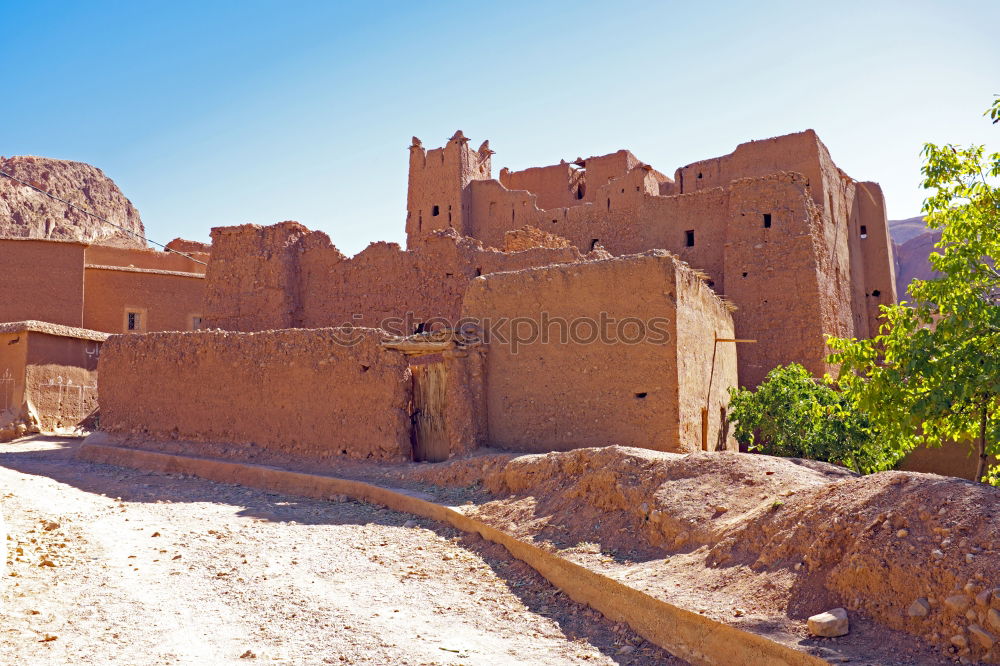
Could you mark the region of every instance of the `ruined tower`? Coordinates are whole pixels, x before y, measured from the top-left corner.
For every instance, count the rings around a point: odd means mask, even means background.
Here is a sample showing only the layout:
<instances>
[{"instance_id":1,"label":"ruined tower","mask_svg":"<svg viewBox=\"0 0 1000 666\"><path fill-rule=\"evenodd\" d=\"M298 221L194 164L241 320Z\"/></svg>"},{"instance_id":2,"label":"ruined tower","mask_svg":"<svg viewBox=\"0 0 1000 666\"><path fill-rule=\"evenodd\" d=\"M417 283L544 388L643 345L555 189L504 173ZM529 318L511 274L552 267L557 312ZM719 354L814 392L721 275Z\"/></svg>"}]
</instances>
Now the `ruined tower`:
<instances>
[{"instance_id":1,"label":"ruined tower","mask_svg":"<svg viewBox=\"0 0 1000 666\"><path fill-rule=\"evenodd\" d=\"M475 151L469 147L467 139L459 129L444 147L425 151L420 140L414 136L410 150L406 229L408 246L412 247L432 231L453 228L463 235L472 235L469 227L470 207L467 187L473 180L489 180L491 176L491 151L487 140Z\"/></svg>"}]
</instances>

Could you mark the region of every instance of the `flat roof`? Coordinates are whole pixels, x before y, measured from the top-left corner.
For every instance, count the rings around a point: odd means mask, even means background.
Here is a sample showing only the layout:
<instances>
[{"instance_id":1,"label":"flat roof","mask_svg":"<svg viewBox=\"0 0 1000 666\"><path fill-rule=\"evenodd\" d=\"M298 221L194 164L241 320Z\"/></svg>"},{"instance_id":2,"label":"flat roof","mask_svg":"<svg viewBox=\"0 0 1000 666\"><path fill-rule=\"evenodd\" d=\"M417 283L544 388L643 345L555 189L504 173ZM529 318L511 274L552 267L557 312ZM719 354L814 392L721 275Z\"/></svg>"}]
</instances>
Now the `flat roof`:
<instances>
[{"instance_id":1,"label":"flat roof","mask_svg":"<svg viewBox=\"0 0 1000 666\"><path fill-rule=\"evenodd\" d=\"M7 333L30 332L102 342L106 340L111 334L93 330L56 324L35 320L0 323L0 333Z\"/></svg>"}]
</instances>

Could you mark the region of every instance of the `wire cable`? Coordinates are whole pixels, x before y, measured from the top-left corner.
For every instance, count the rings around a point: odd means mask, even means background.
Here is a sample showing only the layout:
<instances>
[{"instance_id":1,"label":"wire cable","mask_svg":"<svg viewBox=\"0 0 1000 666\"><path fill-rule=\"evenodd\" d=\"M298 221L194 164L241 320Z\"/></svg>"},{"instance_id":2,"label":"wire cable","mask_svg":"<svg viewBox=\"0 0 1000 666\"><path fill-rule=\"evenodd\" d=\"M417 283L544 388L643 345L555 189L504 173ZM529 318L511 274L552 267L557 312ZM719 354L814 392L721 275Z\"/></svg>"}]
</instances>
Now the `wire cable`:
<instances>
[{"instance_id":1,"label":"wire cable","mask_svg":"<svg viewBox=\"0 0 1000 666\"><path fill-rule=\"evenodd\" d=\"M194 258L190 255L170 248L160 243L145 237L143 235L112 222L86 209L76 205L51 193L36 186L29 182L24 181L5 171L0 168L0 174L29 188L64 204L109 225L159 247L165 251L177 254L186 258L195 263L205 266L208 264Z\"/></svg>"}]
</instances>

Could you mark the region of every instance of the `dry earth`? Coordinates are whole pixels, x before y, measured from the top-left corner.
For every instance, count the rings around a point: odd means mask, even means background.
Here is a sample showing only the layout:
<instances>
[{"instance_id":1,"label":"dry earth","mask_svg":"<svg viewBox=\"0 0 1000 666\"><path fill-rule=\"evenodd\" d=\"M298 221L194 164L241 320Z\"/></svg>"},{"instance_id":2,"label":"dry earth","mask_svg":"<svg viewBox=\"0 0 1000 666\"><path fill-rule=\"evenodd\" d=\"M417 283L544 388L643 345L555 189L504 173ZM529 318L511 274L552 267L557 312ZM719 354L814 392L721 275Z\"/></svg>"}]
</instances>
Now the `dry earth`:
<instances>
[{"instance_id":1,"label":"dry earth","mask_svg":"<svg viewBox=\"0 0 1000 666\"><path fill-rule=\"evenodd\" d=\"M467 513L493 526L673 604L832 660L889 665L1000 660L1000 488L929 474L890 472L864 477L825 463L725 452L683 455L614 446L536 455L485 454L436 465L411 468L401 476L452 487L481 487ZM851 611L851 634L834 640L810 638L805 627L808 616L842 605ZM925 612L912 614L912 604L926 604Z\"/></svg>"},{"instance_id":2,"label":"dry earth","mask_svg":"<svg viewBox=\"0 0 1000 666\"><path fill-rule=\"evenodd\" d=\"M683 664L628 630L571 601L499 547L435 523L355 501L325 502L284 496L235 486L86 463L73 458L74 440L33 438L0 447L0 494L8 528L8 574L3 580L4 613L0 614L0 661L4 664L224 664L229 663L530 664Z\"/></svg>"}]
</instances>

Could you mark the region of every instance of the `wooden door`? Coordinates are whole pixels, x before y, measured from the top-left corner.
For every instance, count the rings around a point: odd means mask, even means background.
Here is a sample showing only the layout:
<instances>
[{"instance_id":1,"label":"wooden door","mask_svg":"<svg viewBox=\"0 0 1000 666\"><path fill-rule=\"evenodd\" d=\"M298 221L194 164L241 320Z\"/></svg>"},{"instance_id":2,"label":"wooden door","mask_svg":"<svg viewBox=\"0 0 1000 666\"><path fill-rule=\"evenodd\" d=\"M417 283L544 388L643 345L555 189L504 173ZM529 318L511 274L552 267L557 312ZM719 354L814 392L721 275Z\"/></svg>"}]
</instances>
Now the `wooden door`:
<instances>
[{"instance_id":1,"label":"wooden door","mask_svg":"<svg viewBox=\"0 0 1000 666\"><path fill-rule=\"evenodd\" d=\"M413 432L414 460L435 462L447 460L449 456L449 444L444 419L446 375L445 365L439 353L430 355L413 357L410 366L413 384Z\"/></svg>"}]
</instances>

